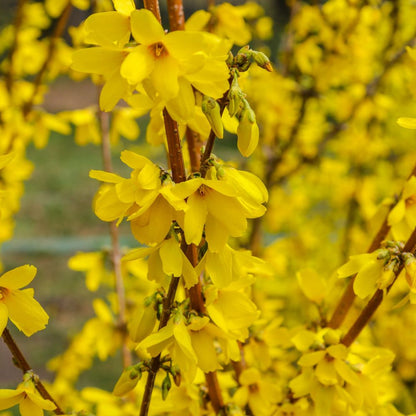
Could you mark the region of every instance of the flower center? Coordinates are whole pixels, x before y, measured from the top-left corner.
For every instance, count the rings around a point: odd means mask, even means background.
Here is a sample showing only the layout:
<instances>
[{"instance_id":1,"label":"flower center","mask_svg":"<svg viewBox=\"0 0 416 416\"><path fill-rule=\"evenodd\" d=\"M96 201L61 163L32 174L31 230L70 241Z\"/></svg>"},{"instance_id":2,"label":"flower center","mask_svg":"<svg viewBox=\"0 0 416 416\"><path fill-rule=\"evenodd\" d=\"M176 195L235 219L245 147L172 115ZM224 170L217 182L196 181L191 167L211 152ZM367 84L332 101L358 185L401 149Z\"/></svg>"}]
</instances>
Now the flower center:
<instances>
[{"instance_id":1,"label":"flower center","mask_svg":"<svg viewBox=\"0 0 416 416\"><path fill-rule=\"evenodd\" d=\"M408 207L414 205L416 202L416 195L414 195L410 196L410 197L406 199L405 203L406 207Z\"/></svg>"},{"instance_id":2,"label":"flower center","mask_svg":"<svg viewBox=\"0 0 416 416\"><path fill-rule=\"evenodd\" d=\"M7 288L1 287L0 288L0 300L4 299L7 295L9 291L8 290Z\"/></svg>"},{"instance_id":3,"label":"flower center","mask_svg":"<svg viewBox=\"0 0 416 416\"><path fill-rule=\"evenodd\" d=\"M153 44L148 47L155 58L159 58L168 55L168 51L163 44L164 43L158 42L154 44Z\"/></svg>"}]
</instances>

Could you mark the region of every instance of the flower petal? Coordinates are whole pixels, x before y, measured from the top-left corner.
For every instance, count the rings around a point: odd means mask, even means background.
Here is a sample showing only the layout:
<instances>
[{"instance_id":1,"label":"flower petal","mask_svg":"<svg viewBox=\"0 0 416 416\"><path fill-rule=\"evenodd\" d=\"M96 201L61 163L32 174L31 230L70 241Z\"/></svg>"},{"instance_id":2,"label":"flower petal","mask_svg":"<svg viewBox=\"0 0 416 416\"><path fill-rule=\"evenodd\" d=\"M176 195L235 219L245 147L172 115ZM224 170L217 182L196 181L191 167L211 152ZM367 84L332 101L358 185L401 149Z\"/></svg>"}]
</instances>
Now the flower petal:
<instances>
[{"instance_id":1,"label":"flower petal","mask_svg":"<svg viewBox=\"0 0 416 416\"><path fill-rule=\"evenodd\" d=\"M151 78L153 85L158 93L160 94L161 98L165 100L169 100L174 98L178 95L179 91L179 84L178 80L179 72L179 68L177 63L175 59L168 55L155 60L155 64L154 69L151 75Z\"/></svg>"},{"instance_id":2,"label":"flower petal","mask_svg":"<svg viewBox=\"0 0 416 416\"><path fill-rule=\"evenodd\" d=\"M34 278L36 274L37 270L33 265L24 265L11 270L3 274L0 278L0 287L4 287L11 290L18 289L27 286Z\"/></svg>"},{"instance_id":3,"label":"flower petal","mask_svg":"<svg viewBox=\"0 0 416 416\"><path fill-rule=\"evenodd\" d=\"M197 191L188 197L188 209L185 213L184 224L184 230L187 244L195 243L197 246L200 242L204 225L207 215L207 205L205 200Z\"/></svg>"},{"instance_id":4,"label":"flower petal","mask_svg":"<svg viewBox=\"0 0 416 416\"><path fill-rule=\"evenodd\" d=\"M3 300L7 307L9 312L9 317L19 330L23 331L26 336L30 336L34 333L45 328L48 322L49 317L41 306L33 297L33 290L29 289L25 290L15 290L10 292Z\"/></svg>"},{"instance_id":5,"label":"flower petal","mask_svg":"<svg viewBox=\"0 0 416 416\"><path fill-rule=\"evenodd\" d=\"M152 56L147 47L143 45L139 45L127 56L121 65L120 70L121 76L127 80L130 84L134 85L139 83L145 78L150 75L155 65L155 60Z\"/></svg>"},{"instance_id":6,"label":"flower petal","mask_svg":"<svg viewBox=\"0 0 416 416\"><path fill-rule=\"evenodd\" d=\"M170 276L180 277L182 274L182 264L183 266L182 252L175 238L171 238L164 241L161 246L159 251L162 263L164 273Z\"/></svg>"},{"instance_id":7,"label":"flower petal","mask_svg":"<svg viewBox=\"0 0 416 416\"><path fill-rule=\"evenodd\" d=\"M100 107L103 111L111 111L119 101L121 99L125 97L129 90L129 86L127 82L120 74L118 68L117 68L109 78L108 78L101 91L100 97L99 101Z\"/></svg>"},{"instance_id":8,"label":"flower petal","mask_svg":"<svg viewBox=\"0 0 416 416\"><path fill-rule=\"evenodd\" d=\"M9 408L14 406L22 400L23 396L24 393L18 389L17 390L7 389L1 389L0 392L0 410L8 409Z\"/></svg>"},{"instance_id":9,"label":"flower petal","mask_svg":"<svg viewBox=\"0 0 416 416\"><path fill-rule=\"evenodd\" d=\"M165 35L163 28L151 11L144 9L135 10L131 13L130 17L131 23L131 28L134 39L139 43L145 45L150 45L155 43L160 42L164 39Z\"/></svg>"},{"instance_id":10,"label":"flower petal","mask_svg":"<svg viewBox=\"0 0 416 416\"><path fill-rule=\"evenodd\" d=\"M8 320L8 309L6 305L2 302L0 302L0 337L3 332L7 324ZM1 409L1 395L0 397L0 411Z\"/></svg>"},{"instance_id":11,"label":"flower petal","mask_svg":"<svg viewBox=\"0 0 416 416\"><path fill-rule=\"evenodd\" d=\"M85 22L86 40L88 43L92 43L104 46L113 46L118 45L122 47L130 40L130 26L128 17L121 14L115 11L107 11L109 12L95 13L88 17Z\"/></svg>"},{"instance_id":12,"label":"flower petal","mask_svg":"<svg viewBox=\"0 0 416 416\"><path fill-rule=\"evenodd\" d=\"M77 71L82 72L98 74L109 75L117 68L121 65L125 56L125 53L119 50L112 50L101 47L92 47L90 48L82 49L74 52L72 56L72 63L71 68Z\"/></svg>"}]
</instances>

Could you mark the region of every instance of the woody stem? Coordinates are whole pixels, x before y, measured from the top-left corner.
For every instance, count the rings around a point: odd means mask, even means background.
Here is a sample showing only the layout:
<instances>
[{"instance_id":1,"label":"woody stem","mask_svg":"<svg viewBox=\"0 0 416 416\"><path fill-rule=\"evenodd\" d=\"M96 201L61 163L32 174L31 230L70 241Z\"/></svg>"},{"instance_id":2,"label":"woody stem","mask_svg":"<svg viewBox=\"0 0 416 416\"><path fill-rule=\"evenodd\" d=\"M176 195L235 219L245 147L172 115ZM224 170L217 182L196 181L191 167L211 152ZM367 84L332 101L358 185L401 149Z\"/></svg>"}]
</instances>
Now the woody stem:
<instances>
[{"instance_id":1,"label":"woody stem","mask_svg":"<svg viewBox=\"0 0 416 416\"><path fill-rule=\"evenodd\" d=\"M122 348L122 353L123 367L125 368L131 364L131 355L127 344L128 342L126 328L126 306L124 282L121 267L121 255L119 239L119 231L115 221L112 221L109 225L111 240L111 257L114 274L114 279L118 305L118 327L122 334L123 343ZM109 118L109 114L102 111L99 111L98 115L101 133L102 145L102 155L105 172L112 172L111 149L110 136L109 132L110 128Z\"/></svg>"},{"instance_id":2,"label":"woody stem","mask_svg":"<svg viewBox=\"0 0 416 416\"><path fill-rule=\"evenodd\" d=\"M24 356L22 352L17 345L7 328L5 328L2 334L2 337L6 345L10 351L17 366L17 367L21 369L23 373L26 373L33 370ZM37 390L44 399L49 400L55 404L56 408L53 412L57 415L62 415L65 413L63 411L52 397L43 384L36 376L34 379L34 383Z\"/></svg>"},{"instance_id":3,"label":"woody stem","mask_svg":"<svg viewBox=\"0 0 416 416\"><path fill-rule=\"evenodd\" d=\"M375 312L381 303L384 297L384 293L382 289L377 289L375 293L346 334L340 342L347 346L350 346L368 323ZM416 244L416 228L411 235L403 248L403 252L413 252L415 248ZM395 276L393 282L387 287L386 294L389 292L394 283L397 279L404 267L403 261L395 272Z\"/></svg>"}]
</instances>

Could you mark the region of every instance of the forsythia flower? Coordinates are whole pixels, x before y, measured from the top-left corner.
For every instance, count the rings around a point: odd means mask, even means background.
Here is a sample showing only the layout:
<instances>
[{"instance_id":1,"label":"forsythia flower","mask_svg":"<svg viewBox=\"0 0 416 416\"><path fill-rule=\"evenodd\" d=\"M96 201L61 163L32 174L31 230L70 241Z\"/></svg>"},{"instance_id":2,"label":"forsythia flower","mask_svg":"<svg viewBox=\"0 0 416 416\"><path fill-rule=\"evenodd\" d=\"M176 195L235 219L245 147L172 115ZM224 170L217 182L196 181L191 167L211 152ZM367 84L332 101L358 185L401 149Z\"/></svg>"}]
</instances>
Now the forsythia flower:
<instances>
[{"instance_id":1,"label":"forsythia flower","mask_svg":"<svg viewBox=\"0 0 416 416\"><path fill-rule=\"evenodd\" d=\"M174 195L172 191L174 184L168 177L162 182L162 173L159 167L146 158L130 151L122 151L121 160L133 169L130 179L126 179L111 173L100 171L91 171L90 176L107 183L98 193L95 203L95 214L104 221L122 220L124 216L128 216L134 236L139 242L147 244L156 244L163 240L169 231L173 220L177 219L178 215L177 211L186 210L186 204L184 200Z\"/></svg>"},{"instance_id":2,"label":"forsythia flower","mask_svg":"<svg viewBox=\"0 0 416 416\"><path fill-rule=\"evenodd\" d=\"M224 180L218 180L214 173L215 169L211 169L207 176L209 179L198 177L176 185L174 192L178 197L187 198L187 204L188 208L185 212L183 226L186 242L198 245L201 241L204 225L206 237L210 251L217 252L223 249L230 235L236 237L243 235L247 226L247 218L255 218L264 214L266 208L261 204L267 200L267 192L259 180L253 175L233 170L224 169ZM235 187L237 176L241 179L240 185ZM181 218L178 223L182 224ZM246 184L247 188L243 189Z\"/></svg>"},{"instance_id":3,"label":"forsythia flower","mask_svg":"<svg viewBox=\"0 0 416 416\"><path fill-rule=\"evenodd\" d=\"M0 333L2 333L7 323L8 317L15 324L17 328L23 332L26 336L30 336L34 333L45 328L48 322L49 317L39 303L33 297L33 289L18 290L31 282L35 276L37 269L33 266L29 265L25 265L16 268L5 273L0 278Z\"/></svg>"},{"instance_id":4,"label":"forsythia flower","mask_svg":"<svg viewBox=\"0 0 416 416\"><path fill-rule=\"evenodd\" d=\"M35 390L33 383L26 382L22 384L15 390L8 389L0 390L0 410L3 410L19 404L19 411L22 416L43 416L43 409L50 411L55 410L56 406L52 401L43 399Z\"/></svg>"},{"instance_id":5,"label":"forsythia flower","mask_svg":"<svg viewBox=\"0 0 416 416\"><path fill-rule=\"evenodd\" d=\"M120 2L115 3L117 11L93 14L86 21L87 41L98 46L77 51L73 55L73 69L82 72L88 72L103 75L106 81L100 97L100 107L109 112L120 99L130 95L132 90L143 85L152 98L159 97L165 102L184 94L178 103L190 103L190 95L186 93L194 87L203 93L216 98L220 98L228 87L228 67L225 62L230 45L214 35L202 32L177 31L166 33L151 11L145 9L135 10L133 4L122 8ZM125 47L130 38L130 32L138 45L133 47Z\"/></svg>"},{"instance_id":6,"label":"forsythia flower","mask_svg":"<svg viewBox=\"0 0 416 416\"><path fill-rule=\"evenodd\" d=\"M384 259L378 256L383 253L383 249L375 250L374 252L351 256L348 262L339 268L337 272L339 278L344 278L356 274L353 286L354 291L357 296L363 299L372 294L377 288L384 289L394 280L394 261L385 266Z\"/></svg>"},{"instance_id":7,"label":"forsythia flower","mask_svg":"<svg viewBox=\"0 0 416 416\"><path fill-rule=\"evenodd\" d=\"M416 177L412 176L406 183L403 190L401 198L397 203L388 216L388 223L391 227L392 234L394 239L405 241L416 227Z\"/></svg>"},{"instance_id":8,"label":"forsythia flower","mask_svg":"<svg viewBox=\"0 0 416 416\"><path fill-rule=\"evenodd\" d=\"M273 383L264 379L263 375L255 368L248 368L243 371L239 377L239 382L240 386L233 397L234 401L243 409L248 403L252 412L257 416L263 416L272 415L274 408L274 404L282 399L282 393L280 388Z\"/></svg>"},{"instance_id":9,"label":"forsythia flower","mask_svg":"<svg viewBox=\"0 0 416 416\"><path fill-rule=\"evenodd\" d=\"M173 238L166 239L161 243L154 247L146 248L139 248L131 251L128 255L124 257L124 260L132 260L149 256L149 262L148 278L151 280L157 280L161 284L165 275L178 277L183 276L186 288L189 288L198 283L198 277L192 265L180 247L176 239L172 237Z\"/></svg>"}]
</instances>

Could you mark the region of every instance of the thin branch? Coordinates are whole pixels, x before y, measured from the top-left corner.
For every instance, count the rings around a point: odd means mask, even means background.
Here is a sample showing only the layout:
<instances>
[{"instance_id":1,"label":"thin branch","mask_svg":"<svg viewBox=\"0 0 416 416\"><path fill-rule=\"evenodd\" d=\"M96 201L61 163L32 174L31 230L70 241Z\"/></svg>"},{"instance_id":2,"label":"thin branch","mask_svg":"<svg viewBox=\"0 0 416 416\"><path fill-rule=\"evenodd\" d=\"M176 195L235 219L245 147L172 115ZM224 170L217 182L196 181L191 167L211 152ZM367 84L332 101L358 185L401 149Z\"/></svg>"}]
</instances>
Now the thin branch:
<instances>
[{"instance_id":1,"label":"thin branch","mask_svg":"<svg viewBox=\"0 0 416 416\"><path fill-rule=\"evenodd\" d=\"M384 291L378 288L368 303L341 341L342 344L349 346L354 342L363 329L368 323L375 312L381 303L384 297ZM403 248L403 252L413 252L415 248L416 244L416 228L411 235ZM404 262L401 263L397 270L393 281L386 290L386 294L388 293L397 279L404 267Z\"/></svg>"},{"instance_id":2,"label":"thin branch","mask_svg":"<svg viewBox=\"0 0 416 416\"><path fill-rule=\"evenodd\" d=\"M121 253L119 239L119 230L115 220L109 224L111 240L111 257L115 281L115 288L118 304L118 328L122 335L122 353L123 367L125 368L131 365L131 354L127 342L128 343L126 325L126 306L124 280L123 278L121 266ZM98 112L98 116L100 127L102 143L102 154L104 170L108 172L113 172L111 157L111 149L110 136L109 132L110 128L109 114L100 110Z\"/></svg>"},{"instance_id":3,"label":"thin branch","mask_svg":"<svg viewBox=\"0 0 416 416\"><path fill-rule=\"evenodd\" d=\"M23 354L12 337L8 329L6 327L3 332L2 337L6 345L10 351L18 368L20 368L24 374L30 371L33 371ZM44 399L49 400L55 404L56 408L53 412L57 415L61 415L65 414L63 411L50 394L37 376L32 379L37 390Z\"/></svg>"},{"instance_id":4,"label":"thin branch","mask_svg":"<svg viewBox=\"0 0 416 416\"><path fill-rule=\"evenodd\" d=\"M343 322L355 299L355 293L353 289L354 281L356 276L353 276L345 290L343 295L337 305L328 323L328 327L335 329L339 327ZM390 227L388 223L388 216L390 212L394 205L391 205L387 214L384 220L377 233L374 237L367 251L369 254L379 248L381 244L386 238L390 230ZM407 180L416 175L416 165L415 165Z\"/></svg>"},{"instance_id":5,"label":"thin branch","mask_svg":"<svg viewBox=\"0 0 416 416\"><path fill-rule=\"evenodd\" d=\"M161 354L151 359L150 368L146 382L145 390L143 394L142 402L140 412L140 416L146 416L148 415L151 398L154 387L156 376L161 364ZM167 296L163 299L163 308L161 317L159 325L159 329L160 329L166 326L170 316L173 304L178 286L180 278L178 277L172 277L169 287Z\"/></svg>"},{"instance_id":6,"label":"thin branch","mask_svg":"<svg viewBox=\"0 0 416 416\"><path fill-rule=\"evenodd\" d=\"M143 0L144 6L144 7L152 12L155 16L160 23L161 21L161 16L160 12L159 1L157 0Z\"/></svg>"},{"instance_id":7,"label":"thin branch","mask_svg":"<svg viewBox=\"0 0 416 416\"><path fill-rule=\"evenodd\" d=\"M186 141L187 139L189 157L190 157L191 172L198 172L200 169L201 152L202 142L200 135L196 132L187 127L186 132Z\"/></svg>"},{"instance_id":8,"label":"thin branch","mask_svg":"<svg viewBox=\"0 0 416 416\"><path fill-rule=\"evenodd\" d=\"M183 8L183 4L182 0L167 0L167 6L169 18L170 30L172 31L181 30L185 30L185 17Z\"/></svg>"}]
</instances>

